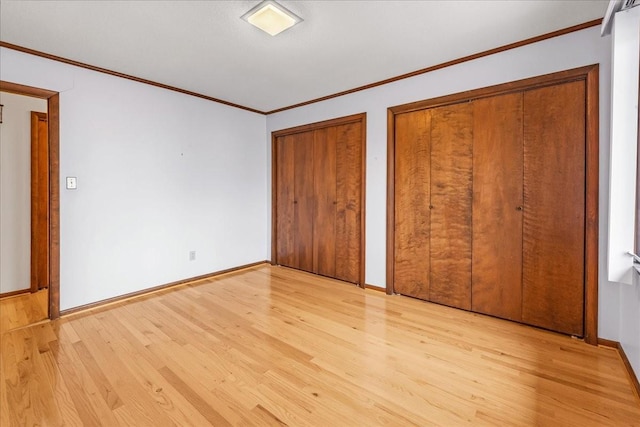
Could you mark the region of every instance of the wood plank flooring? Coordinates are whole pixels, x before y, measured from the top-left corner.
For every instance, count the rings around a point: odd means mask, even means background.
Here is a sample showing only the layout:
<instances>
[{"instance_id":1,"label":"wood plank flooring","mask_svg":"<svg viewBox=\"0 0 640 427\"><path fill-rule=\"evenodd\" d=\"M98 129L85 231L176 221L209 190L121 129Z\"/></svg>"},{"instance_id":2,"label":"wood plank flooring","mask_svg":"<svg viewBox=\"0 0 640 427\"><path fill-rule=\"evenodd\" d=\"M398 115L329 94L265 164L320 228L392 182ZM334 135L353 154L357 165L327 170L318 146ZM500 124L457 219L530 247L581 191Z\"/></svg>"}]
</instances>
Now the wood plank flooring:
<instances>
[{"instance_id":1,"label":"wood plank flooring","mask_svg":"<svg viewBox=\"0 0 640 427\"><path fill-rule=\"evenodd\" d=\"M34 293L25 293L0 299L0 334L15 329L23 327L48 319L48 303L49 293L47 288Z\"/></svg>"},{"instance_id":2,"label":"wood plank flooring","mask_svg":"<svg viewBox=\"0 0 640 427\"><path fill-rule=\"evenodd\" d=\"M281 267L260 266L53 321L7 332L0 337L0 426L28 425L145 426L268 425L310 426L551 425L602 426L640 425L640 401L635 397L619 356L613 349L595 347L558 334L400 296L392 296Z\"/></svg>"}]
</instances>

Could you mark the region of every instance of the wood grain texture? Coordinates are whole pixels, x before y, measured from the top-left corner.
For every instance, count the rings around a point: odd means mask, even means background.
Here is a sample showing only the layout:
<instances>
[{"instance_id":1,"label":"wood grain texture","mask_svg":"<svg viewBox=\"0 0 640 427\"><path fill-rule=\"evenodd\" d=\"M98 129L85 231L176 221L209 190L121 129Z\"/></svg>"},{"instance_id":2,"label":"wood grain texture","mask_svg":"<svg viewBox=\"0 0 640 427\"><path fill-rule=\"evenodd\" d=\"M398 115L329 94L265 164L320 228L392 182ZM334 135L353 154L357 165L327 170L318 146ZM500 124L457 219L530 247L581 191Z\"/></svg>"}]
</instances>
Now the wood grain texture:
<instances>
[{"instance_id":1,"label":"wood grain texture","mask_svg":"<svg viewBox=\"0 0 640 427\"><path fill-rule=\"evenodd\" d=\"M278 251L278 208L279 198L278 194L279 172L279 165L278 167L279 155L279 138L272 134L271 137L271 238L270 264L277 265Z\"/></svg>"},{"instance_id":2,"label":"wood grain texture","mask_svg":"<svg viewBox=\"0 0 640 427\"><path fill-rule=\"evenodd\" d=\"M467 91L456 93L434 98L409 103L391 107L389 109L392 113L396 114L464 102L472 101L483 98L519 92L526 90L563 83L576 80L583 80L597 69L599 65L595 64L533 77Z\"/></svg>"},{"instance_id":3,"label":"wood grain texture","mask_svg":"<svg viewBox=\"0 0 640 427\"><path fill-rule=\"evenodd\" d=\"M397 237L395 233L395 229L396 219L395 215L396 195L395 189L396 179L396 151L395 147L396 141L396 115L389 109L387 109L387 162L386 185L387 194L386 203L386 257L385 262L386 272L385 276L386 282L385 290L386 294L391 295L394 293L395 263L396 256L395 247Z\"/></svg>"},{"instance_id":4,"label":"wood grain texture","mask_svg":"<svg viewBox=\"0 0 640 427\"><path fill-rule=\"evenodd\" d=\"M355 114L326 120L292 127L271 132L274 137L278 137L287 135L291 135L325 128L335 126L356 122L364 122L366 118L366 113Z\"/></svg>"},{"instance_id":5,"label":"wood grain texture","mask_svg":"<svg viewBox=\"0 0 640 427\"><path fill-rule=\"evenodd\" d=\"M585 231L585 83L584 80L527 91L524 95L524 202L523 243L523 322L578 336L584 335Z\"/></svg>"},{"instance_id":6,"label":"wood grain texture","mask_svg":"<svg viewBox=\"0 0 640 427\"><path fill-rule=\"evenodd\" d=\"M360 229L359 256L359 285L362 289L366 289L366 216L367 196L366 192L367 184L366 180L367 148L367 125L366 114L362 114L360 118L360 167L360 181L361 185L359 197L360 209L360 217L359 221Z\"/></svg>"},{"instance_id":7,"label":"wood grain texture","mask_svg":"<svg viewBox=\"0 0 640 427\"><path fill-rule=\"evenodd\" d=\"M471 306L471 300L472 178L473 116L473 106L469 103L462 103L432 109L431 136L431 206L430 231L431 235L430 248L430 279L429 300L435 302L469 310Z\"/></svg>"},{"instance_id":8,"label":"wood grain texture","mask_svg":"<svg viewBox=\"0 0 640 427\"><path fill-rule=\"evenodd\" d=\"M272 132L274 168L276 172L289 167L291 172L281 176L279 171L273 174L272 199L276 207L272 224L273 234L272 251L279 254L280 239L285 240L285 246L292 249L291 256L296 258L287 263L278 259L276 263L331 277L337 278L364 286L364 247L365 129L366 114L363 113ZM280 185L293 188L294 196L294 212L279 208L289 196L279 194ZM293 150L293 161L288 160L288 155L282 154L281 150ZM279 144L283 137L292 144ZM281 161L287 162L290 166L278 166ZM286 225L291 224L291 231ZM290 235L282 236L282 232ZM288 240L293 239L290 246Z\"/></svg>"},{"instance_id":9,"label":"wood grain texture","mask_svg":"<svg viewBox=\"0 0 640 427\"><path fill-rule=\"evenodd\" d=\"M12 330L24 327L48 319L49 294L47 288L33 293L29 292L8 296L3 296L0 300L0 334Z\"/></svg>"},{"instance_id":10,"label":"wood grain texture","mask_svg":"<svg viewBox=\"0 0 640 427\"><path fill-rule=\"evenodd\" d=\"M624 365L630 382L637 398L640 400L640 382L637 375L636 375L623 347L619 342L617 348Z\"/></svg>"},{"instance_id":11,"label":"wood grain texture","mask_svg":"<svg viewBox=\"0 0 640 427\"><path fill-rule=\"evenodd\" d=\"M10 297L27 293L29 293L31 292L30 288L25 288L27 289L21 289L13 291L2 293L0 293L0 299Z\"/></svg>"},{"instance_id":12,"label":"wood grain texture","mask_svg":"<svg viewBox=\"0 0 640 427\"><path fill-rule=\"evenodd\" d=\"M333 126L312 131L314 136L313 154L314 162L314 183L315 207L313 219L313 272L331 277L336 277L336 218L337 203L336 186L336 172L337 128Z\"/></svg>"},{"instance_id":13,"label":"wood grain texture","mask_svg":"<svg viewBox=\"0 0 640 427\"><path fill-rule=\"evenodd\" d=\"M623 363L625 367L631 383L637 397L640 399L640 382L633 369L624 349L620 343L621 342L606 339L598 338L596 342L598 346L603 346L615 349L617 350Z\"/></svg>"},{"instance_id":14,"label":"wood grain texture","mask_svg":"<svg viewBox=\"0 0 640 427\"><path fill-rule=\"evenodd\" d=\"M387 226L387 293L393 293L394 268L395 220L395 196L397 189L393 182L395 175L395 134L396 118L406 113L437 107L463 101L473 102L490 97L505 95L571 82L583 81L586 85L586 104L585 111L586 145L585 160L586 164L585 211L585 247L584 251L585 277L585 288L584 305L585 309L584 332L584 340L594 346L597 342L598 320L598 184L599 178L598 167L599 163L598 142L598 66L597 64L479 89L388 108L388 151Z\"/></svg>"},{"instance_id":15,"label":"wood grain texture","mask_svg":"<svg viewBox=\"0 0 640 427\"><path fill-rule=\"evenodd\" d=\"M598 333L598 262L599 216L599 89L599 66L595 65L588 69L585 76L586 92L586 173L585 210L586 214L585 235L585 333L584 337L585 341L593 345L597 345Z\"/></svg>"},{"instance_id":16,"label":"wood grain texture","mask_svg":"<svg viewBox=\"0 0 640 427\"><path fill-rule=\"evenodd\" d=\"M362 161L363 155L362 122L355 122L336 126L336 220L335 253L336 265L335 278L354 283L362 284L360 277L362 235L361 234L362 209L361 202L361 192L363 187L362 176Z\"/></svg>"},{"instance_id":17,"label":"wood grain texture","mask_svg":"<svg viewBox=\"0 0 640 427\"><path fill-rule=\"evenodd\" d=\"M298 133L292 136L294 143L294 209L293 213L294 241L294 257L296 261L290 266L314 273L313 256L313 221L316 201L314 191L314 153L314 132Z\"/></svg>"},{"instance_id":18,"label":"wood grain texture","mask_svg":"<svg viewBox=\"0 0 640 427\"><path fill-rule=\"evenodd\" d=\"M0 91L5 92L17 94L19 95L30 96L42 99L48 99L57 94L57 92L49 90L15 83L6 81L0 80ZM3 42L0 42L0 47L1 47Z\"/></svg>"},{"instance_id":19,"label":"wood grain texture","mask_svg":"<svg viewBox=\"0 0 640 427\"><path fill-rule=\"evenodd\" d=\"M273 184L277 189L276 208L274 217L276 233L273 237L277 242L275 260L277 264L285 265L293 267L297 267L295 256L295 246L294 207L295 195L294 191L295 145L295 141L293 136L282 136L276 138L275 142L277 159L275 164L276 176L276 180Z\"/></svg>"},{"instance_id":20,"label":"wood grain texture","mask_svg":"<svg viewBox=\"0 0 640 427\"><path fill-rule=\"evenodd\" d=\"M49 317L56 320L60 314L60 165L60 133L59 129L60 117L60 98L58 92L48 98L49 170L50 175L49 180L49 205L50 211L49 215L50 223L49 244L50 242L49 255Z\"/></svg>"},{"instance_id":21,"label":"wood grain texture","mask_svg":"<svg viewBox=\"0 0 640 427\"><path fill-rule=\"evenodd\" d=\"M473 175L472 310L478 312L518 321L522 319L522 231L523 177L522 93L516 93L477 100L473 102L474 114Z\"/></svg>"},{"instance_id":22,"label":"wood grain texture","mask_svg":"<svg viewBox=\"0 0 640 427\"><path fill-rule=\"evenodd\" d=\"M409 113L400 114L395 117L394 184L394 243L393 276L392 280L394 292L427 300L429 299L430 241L430 193L431 111L422 110Z\"/></svg>"},{"instance_id":23,"label":"wood grain texture","mask_svg":"<svg viewBox=\"0 0 640 427\"><path fill-rule=\"evenodd\" d=\"M126 294L75 307L61 311L61 316L77 315L81 313L89 311L100 310L113 304L117 304L126 301L147 296L158 293L168 292L177 287L191 285L197 282L219 276L236 272L239 270L244 270L269 262L265 260L216 271L205 274L167 283Z\"/></svg>"},{"instance_id":24,"label":"wood grain texture","mask_svg":"<svg viewBox=\"0 0 640 427\"><path fill-rule=\"evenodd\" d=\"M49 239L50 221L49 216L50 212L49 199L50 188L49 183L49 151L48 122L47 113L31 112L31 247L31 268L30 279L32 292L49 287L49 254L50 244Z\"/></svg>"},{"instance_id":25,"label":"wood grain texture","mask_svg":"<svg viewBox=\"0 0 640 427\"><path fill-rule=\"evenodd\" d=\"M395 297L350 286L335 286L337 281L285 268L266 265L199 283L28 328L5 333L0 342L0 424L4 426L33 425L89 425L93 426L166 425L251 425L342 426L356 419L358 425L600 425L604 426L635 425L640 417L640 401L635 397L617 352L542 330L404 297Z\"/></svg>"}]
</instances>

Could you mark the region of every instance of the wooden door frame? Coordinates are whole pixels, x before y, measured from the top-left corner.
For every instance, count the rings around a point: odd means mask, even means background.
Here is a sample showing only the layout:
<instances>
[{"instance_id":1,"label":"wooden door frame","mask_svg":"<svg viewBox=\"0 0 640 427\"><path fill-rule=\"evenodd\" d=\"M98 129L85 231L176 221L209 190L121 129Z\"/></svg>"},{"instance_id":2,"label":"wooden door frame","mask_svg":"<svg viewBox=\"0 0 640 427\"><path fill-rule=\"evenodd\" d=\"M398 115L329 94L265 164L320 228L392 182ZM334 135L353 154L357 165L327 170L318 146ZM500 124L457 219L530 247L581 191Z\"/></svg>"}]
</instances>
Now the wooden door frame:
<instances>
[{"instance_id":1,"label":"wooden door frame","mask_svg":"<svg viewBox=\"0 0 640 427\"><path fill-rule=\"evenodd\" d=\"M42 281L40 275L40 266L42 262L41 256L33 256L42 250L46 251L46 285L48 288L49 282L49 231L50 227L49 212L49 192L48 177L44 189L40 182L41 170L42 166L40 162L41 157L47 157L46 172L48 173L49 144L48 131L48 116L46 113L31 111L31 215L31 292L36 292L41 289ZM40 233L37 219L41 211L40 205L43 201L46 205L46 233ZM40 142L39 122L44 121L47 123L47 130L46 141L43 147ZM39 241L44 237L44 244L40 246Z\"/></svg>"},{"instance_id":2,"label":"wooden door frame","mask_svg":"<svg viewBox=\"0 0 640 427\"><path fill-rule=\"evenodd\" d=\"M361 177L360 202L361 206L360 213L360 246L359 261L360 265L359 278L359 287L366 288L365 279L365 216L366 162L366 113L360 113L318 122L303 125L285 129L273 131L271 135L272 145L272 160L271 164L272 180L272 224L271 247L271 265L277 265L277 191L277 138L298 133L306 132L333 126L342 125L357 122L361 122Z\"/></svg>"},{"instance_id":3,"label":"wooden door frame","mask_svg":"<svg viewBox=\"0 0 640 427\"><path fill-rule=\"evenodd\" d=\"M60 315L60 225L59 204L60 206L59 174L59 92L4 81L0 81L0 91L47 100L47 104L49 143L49 216L50 220L49 233L49 254L50 258L49 269L49 319L57 319Z\"/></svg>"},{"instance_id":4,"label":"wooden door frame","mask_svg":"<svg viewBox=\"0 0 640 427\"><path fill-rule=\"evenodd\" d=\"M584 341L597 346L598 318L598 203L599 159L599 64L587 66L474 90L467 91L445 96L401 105L388 108L387 117L387 227L386 288L387 294L394 294L395 221L395 115L423 109L464 102L500 95L580 80L585 82L586 98L585 116L586 122L585 134L586 138L585 181L585 256L584 311Z\"/></svg>"}]
</instances>

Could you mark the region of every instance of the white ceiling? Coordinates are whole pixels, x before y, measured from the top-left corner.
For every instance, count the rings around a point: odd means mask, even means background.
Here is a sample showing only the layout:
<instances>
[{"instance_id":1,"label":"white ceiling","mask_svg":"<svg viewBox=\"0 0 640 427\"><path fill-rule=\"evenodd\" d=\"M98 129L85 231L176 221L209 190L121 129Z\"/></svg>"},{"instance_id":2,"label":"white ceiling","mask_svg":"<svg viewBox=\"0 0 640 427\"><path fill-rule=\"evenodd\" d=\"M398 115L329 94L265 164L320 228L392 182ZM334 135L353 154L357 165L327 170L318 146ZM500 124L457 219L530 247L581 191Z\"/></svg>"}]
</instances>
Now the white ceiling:
<instances>
[{"instance_id":1,"label":"white ceiling","mask_svg":"<svg viewBox=\"0 0 640 427\"><path fill-rule=\"evenodd\" d=\"M195 1L34 1L0 0L0 40L13 44L202 94L263 111L268 111L340 92L518 41L603 17L607 6L607 0L418 1L370 1L310 0L302 1L280 0L282 4L305 20L300 24L272 38L239 18L259 0Z\"/></svg>"}]
</instances>

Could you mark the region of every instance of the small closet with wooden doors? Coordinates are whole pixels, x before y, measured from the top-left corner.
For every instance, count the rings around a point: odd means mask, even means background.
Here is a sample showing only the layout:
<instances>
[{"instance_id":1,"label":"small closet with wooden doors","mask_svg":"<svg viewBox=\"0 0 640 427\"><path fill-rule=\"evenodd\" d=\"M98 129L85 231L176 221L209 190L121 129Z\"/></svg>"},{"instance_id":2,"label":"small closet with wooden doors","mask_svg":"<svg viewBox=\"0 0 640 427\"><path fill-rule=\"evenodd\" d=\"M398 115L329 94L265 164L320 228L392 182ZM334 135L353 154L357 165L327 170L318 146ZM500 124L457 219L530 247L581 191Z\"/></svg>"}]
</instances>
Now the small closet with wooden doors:
<instances>
[{"instance_id":1,"label":"small closet with wooden doors","mask_svg":"<svg viewBox=\"0 0 640 427\"><path fill-rule=\"evenodd\" d=\"M388 291L532 325L593 340L596 336L597 286L597 65L392 108L389 112L389 134Z\"/></svg>"},{"instance_id":2,"label":"small closet with wooden doors","mask_svg":"<svg viewBox=\"0 0 640 427\"><path fill-rule=\"evenodd\" d=\"M272 133L273 175L273 227L272 250L273 263L343 280L364 286L364 211L364 153L365 113L279 131Z\"/></svg>"}]
</instances>

